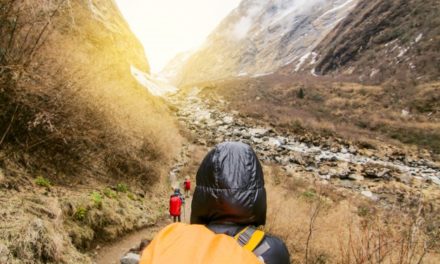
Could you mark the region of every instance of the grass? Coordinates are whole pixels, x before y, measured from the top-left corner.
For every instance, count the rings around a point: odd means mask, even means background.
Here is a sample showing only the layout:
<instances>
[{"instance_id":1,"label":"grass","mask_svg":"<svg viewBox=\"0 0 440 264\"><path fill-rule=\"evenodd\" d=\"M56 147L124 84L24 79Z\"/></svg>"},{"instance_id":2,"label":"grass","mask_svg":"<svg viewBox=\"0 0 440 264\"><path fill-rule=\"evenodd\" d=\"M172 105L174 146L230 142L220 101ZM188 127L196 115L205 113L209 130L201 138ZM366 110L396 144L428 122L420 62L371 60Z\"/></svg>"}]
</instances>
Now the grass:
<instances>
[{"instance_id":1,"label":"grass","mask_svg":"<svg viewBox=\"0 0 440 264\"><path fill-rule=\"evenodd\" d=\"M336 80L279 76L269 78L230 80L218 83L216 89L208 91L202 91L202 95L213 100L218 96L230 102L227 110L237 110L242 116L256 119L260 122L280 128L294 134L319 140L323 137L339 137L352 142L366 142L373 147L378 144L382 145L384 141L391 144L416 146L437 153L440 147L438 119L440 121L440 106L437 99L440 89L439 83L435 81L421 84L391 82L378 85L368 85ZM251 100L247 103L243 103L244 98L254 98L258 95L265 100ZM299 88L304 90L304 98L300 99L297 95ZM410 115L406 117L401 115L403 109L409 110ZM268 93L272 96L261 96ZM259 90L260 85L265 90Z\"/></svg>"},{"instance_id":2,"label":"grass","mask_svg":"<svg viewBox=\"0 0 440 264\"><path fill-rule=\"evenodd\" d=\"M127 185L123 183L118 183L116 186L116 190L117 192L126 193L130 190L129 189Z\"/></svg>"},{"instance_id":3,"label":"grass","mask_svg":"<svg viewBox=\"0 0 440 264\"><path fill-rule=\"evenodd\" d=\"M88 209L83 206L79 206L76 210L74 214L74 218L79 221L84 221L87 215Z\"/></svg>"},{"instance_id":4,"label":"grass","mask_svg":"<svg viewBox=\"0 0 440 264\"><path fill-rule=\"evenodd\" d=\"M19 191L13 195L9 189L1 189L0 194L2 213L0 224L0 262L7 256L6 263L92 263L91 259L80 251L88 250L95 241L106 239L114 239L129 231L154 223L158 216L153 207L165 206L159 201L162 179L179 150L182 140L166 105L159 99L152 96L134 80L130 73L130 64L148 72L148 65L141 45L130 31L113 2L105 1L96 6L106 17L98 21L86 2L74 1L43 0L38 2L6 0L0 4L0 122L0 147L5 155L0 162L0 168L4 173L5 181L18 190L27 190L23 186L33 182L38 186L51 187L54 191L49 195ZM123 178L125 182L121 189L148 189L149 204L131 199L125 195L118 196L115 191L91 192L118 184ZM33 178L29 172L44 172L44 177Z\"/></svg>"},{"instance_id":5,"label":"grass","mask_svg":"<svg viewBox=\"0 0 440 264\"><path fill-rule=\"evenodd\" d=\"M51 187L51 182L47 179L42 176L38 176L35 180L35 184L37 184L39 186L48 188Z\"/></svg>"},{"instance_id":6,"label":"grass","mask_svg":"<svg viewBox=\"0 0 440 264\"><path fill-rule=\"evenodd\" d=\"M117 193L109 188L105 188L103 192L105 196L112 199L116 199L118 197Z\"/></svg>"},{"instance_id":7,"label":"grass","mask_svg":"<svg viewBox=\"0 0 440 264\"><path fill-rule=\"evenodd\" d=\"M291 255L291 263L408 263L418 263L422 259L424 263L436 263L439 252L437 246L439 237L435 227L439 225L437 213L439 209L434 200L428 201L416 200L412 201L412 205L401 205L395 204L392 208L384 209L369 201L361 198L352 192L339 190L334 187L313 182L308 175L297 175L291 178L284 175L279 175L287 184L282 186L275 185L272 180L274 173L281 173L268 167L264 167L269 204L267 217L266 231L280 237L286 244Z\"/></svg>"},{"instance_id":8,"label":"grass","mask_svg":"<svg viewBox=\"0 0 440 264\"><path fill-rule=\"evenodd\" d=\"M99 192L93 191L90 196L91 199L93 203L94 207L98 208L102 208L103 201L103 197L102 196Z\"/></svg>"},{"instance_id":9,"label":"grass","mask_svg":"<svg viewBox=\"0 0 440 264\"><path fill-rule=\"evenodd\" d=\"M107 23L119 27L117 35L101 23L95 23L88 9L84 9L81 3L68 1L45 0L37 7L28 1L22 2L7 0L5 6L10 5L13 12L0 14L0 21L17 20L16 26L1 22L0 31L14 43L0 42L0 48L8 54L0 59L0 128L0 144L18 155L7 155L18 159L26 157L26 166L32 170L49 172L48 176L55 184L75 184L82 180L79 174L105 179L109 176L115 181L127 177L144 186L151 186L164 173L167 165L178 152L181 140L176 127L165 104L152 96L130 75L130 64L148 72L148 64L142 55L143 48L118 16L109 16ZM100 7L118 13L110 2ZM61 59L66 52L70 54L67 59ZM124 45L132 45L127 53ZM56 177L57 173L71 177ZM70 12L70 8L78 11Z\"/></svg>"}]
</instances>

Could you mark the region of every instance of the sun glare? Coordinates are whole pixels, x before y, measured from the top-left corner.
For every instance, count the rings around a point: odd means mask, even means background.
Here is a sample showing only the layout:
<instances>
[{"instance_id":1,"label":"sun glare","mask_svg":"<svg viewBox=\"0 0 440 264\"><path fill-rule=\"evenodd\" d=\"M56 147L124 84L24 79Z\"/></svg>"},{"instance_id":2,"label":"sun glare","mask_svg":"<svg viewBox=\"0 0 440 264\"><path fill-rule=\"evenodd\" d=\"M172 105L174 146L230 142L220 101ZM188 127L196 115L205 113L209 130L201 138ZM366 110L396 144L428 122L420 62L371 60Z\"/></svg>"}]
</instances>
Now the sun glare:
<instances>
[{"instance_id":1,"label":"sun glare","mask_svg":"<svg viewBox=\"0 0 440 264\"><path fill-rule=\"evenodd\" d=\"M117 0L116 2L132 30L137 36L144 46L146 54L150 63L152 72L157 74L177 53L194 49L201 45L209 34L227 14L239 4L240 0L151 0Z\"/></svg>"}]
</instances>

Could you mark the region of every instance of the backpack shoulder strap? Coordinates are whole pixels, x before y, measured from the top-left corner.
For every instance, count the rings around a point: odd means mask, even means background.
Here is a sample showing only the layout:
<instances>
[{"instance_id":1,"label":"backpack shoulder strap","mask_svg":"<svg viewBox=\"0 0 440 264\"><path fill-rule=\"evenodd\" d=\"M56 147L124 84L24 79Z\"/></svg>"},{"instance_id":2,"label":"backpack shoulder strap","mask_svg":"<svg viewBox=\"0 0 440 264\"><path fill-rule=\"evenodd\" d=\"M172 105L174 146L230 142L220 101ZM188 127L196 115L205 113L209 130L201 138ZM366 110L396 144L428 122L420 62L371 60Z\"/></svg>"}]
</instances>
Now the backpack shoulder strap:
<instances>
[{"instance_id":1,"label":"backpack shoulder strap","mask_svg":"<svg viewBox=\"0 0 440 264\"><path fill-rule=\"evenodd\" d=\"M264 238L265 234L263 231L259 230L252 226L248 226L241 231L234 237L237 242L245 249L252 252L254 251Z\"/></svg>"}]
</instances>

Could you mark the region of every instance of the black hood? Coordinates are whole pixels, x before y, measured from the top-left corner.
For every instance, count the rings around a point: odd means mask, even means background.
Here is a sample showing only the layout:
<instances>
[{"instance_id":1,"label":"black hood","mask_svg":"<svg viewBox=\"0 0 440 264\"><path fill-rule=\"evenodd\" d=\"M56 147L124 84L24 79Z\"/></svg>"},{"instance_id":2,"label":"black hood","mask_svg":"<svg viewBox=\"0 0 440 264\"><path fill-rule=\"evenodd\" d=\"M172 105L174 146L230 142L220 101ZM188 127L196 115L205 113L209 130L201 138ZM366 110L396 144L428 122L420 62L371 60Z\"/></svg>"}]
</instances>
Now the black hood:
<instances>
[{"instance_id":1,"label":"black hood","mask_svg":"<svg viewBox=\"0 0 440 264\"><path fill-rule=\"evenodd\" d=\"M264 186L264 179L261 165L253 149L248 145L236 142L227 142L218 145L206 155L198 170L196 180L196 187L192 201L191 224L197 224L230 223L242 225L264 225L266 220L266 192Z\"/></svg>"}]
</instances>

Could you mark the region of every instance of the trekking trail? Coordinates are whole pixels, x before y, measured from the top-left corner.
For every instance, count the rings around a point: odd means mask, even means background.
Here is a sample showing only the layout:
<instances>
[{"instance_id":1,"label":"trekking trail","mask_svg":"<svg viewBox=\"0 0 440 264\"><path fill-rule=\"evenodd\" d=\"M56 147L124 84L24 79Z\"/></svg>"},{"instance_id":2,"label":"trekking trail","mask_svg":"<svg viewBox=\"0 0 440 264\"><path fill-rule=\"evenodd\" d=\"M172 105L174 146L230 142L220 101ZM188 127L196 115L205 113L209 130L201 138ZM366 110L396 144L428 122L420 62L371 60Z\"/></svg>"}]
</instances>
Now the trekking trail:
<instances>
[{"instance_id":1,"label":"trekking trail","mask_svg":"<svg viewBox=\"0 0 440 264\"><path fill-rule=\"evenodd\" d=\"M134 231L118 240L108 244L98 246L95 250L93 260L98 264L120 264L120 259L131 249L139 245L141 241L145 239L152 240L157 233L163 228L172 222L171 218L167 215L164 215L162 220L159 221L154 225ZM174 188L180 185L180 187L184 177L180 175L181 168L187 163L187 146L184 146L180 155L180 159L177 163L171 170L169 174L170 192L171 195L171 187ZM182 222L186 223L190 222L191 207L192 195L188 198L185 198L185 204L182 210Z\"/></svg>"},{"instance_id":2,"label":"trekking trail","mask_svg":"<svg viewBox=\"0 0 440 264\"><path fill-rule=\"evenodd\" d=\"M124 256L131 248L138 246L141 241L145 239L152 240L157 233L163 228L173 222L168 218L165 219L156 223L156 225L139 230L138 231L134 231L130 234L115 242L101 247L95 250L97 253L94 259L97 264L120 264L120 258ZM182 213L182 222L186 223L190 223L190 217L191 203L192 197L186 198L185 209L185 217Z\"/></svg>"}]
</instances>

